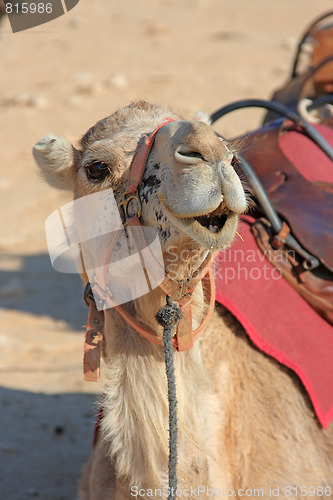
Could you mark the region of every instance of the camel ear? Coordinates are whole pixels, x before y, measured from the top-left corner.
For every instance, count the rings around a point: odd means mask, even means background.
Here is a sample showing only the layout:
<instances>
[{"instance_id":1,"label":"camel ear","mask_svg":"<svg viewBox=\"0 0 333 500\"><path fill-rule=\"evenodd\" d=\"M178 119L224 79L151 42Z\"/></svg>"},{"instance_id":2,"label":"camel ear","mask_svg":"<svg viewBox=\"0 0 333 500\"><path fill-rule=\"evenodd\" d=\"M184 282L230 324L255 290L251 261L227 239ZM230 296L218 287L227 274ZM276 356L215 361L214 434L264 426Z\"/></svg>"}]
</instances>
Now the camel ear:
<instances>
[{"instance_id":1,"label":"camel ear","mask_svg":"<svg viewBox=\"0 0 333 500\"><path fill-rule=\"evenodd\" d=\"M35 144L33 148L33 155L43 177L50 185L59 189L69 190L73 189L73 184L76 171L74 164L77 152L70 142L63 138L59 138L51 135L48 135Z\"/></svg>"}]
</instances>

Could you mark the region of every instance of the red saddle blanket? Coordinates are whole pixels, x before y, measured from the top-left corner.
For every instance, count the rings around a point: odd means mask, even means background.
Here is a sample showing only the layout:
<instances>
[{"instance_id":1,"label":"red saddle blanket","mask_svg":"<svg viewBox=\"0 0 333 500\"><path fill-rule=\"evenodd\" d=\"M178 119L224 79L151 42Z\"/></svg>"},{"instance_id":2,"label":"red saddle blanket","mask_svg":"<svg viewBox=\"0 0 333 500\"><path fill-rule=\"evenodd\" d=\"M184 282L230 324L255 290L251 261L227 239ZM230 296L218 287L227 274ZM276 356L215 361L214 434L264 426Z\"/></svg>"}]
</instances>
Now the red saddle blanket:
<instances>
[{"instance_id":1,"label":"red saddle blanket","mask_svg":"<svg viewBox=\"0 0 333 500\"><path fill-rule=\"evenodd\" d=\"M333 418L333 328L280 276L279 271L272 266L258 248L250 229L254 219L246 215L240 225L239 231L244 241L237 237L230 247L218 254L214 267L216 290L216 300L227 308L242 324L253 343L261 350L295 372L299 377L308 393L317 416L323 427L327 428Z\"/></svg>"}]
</instances>

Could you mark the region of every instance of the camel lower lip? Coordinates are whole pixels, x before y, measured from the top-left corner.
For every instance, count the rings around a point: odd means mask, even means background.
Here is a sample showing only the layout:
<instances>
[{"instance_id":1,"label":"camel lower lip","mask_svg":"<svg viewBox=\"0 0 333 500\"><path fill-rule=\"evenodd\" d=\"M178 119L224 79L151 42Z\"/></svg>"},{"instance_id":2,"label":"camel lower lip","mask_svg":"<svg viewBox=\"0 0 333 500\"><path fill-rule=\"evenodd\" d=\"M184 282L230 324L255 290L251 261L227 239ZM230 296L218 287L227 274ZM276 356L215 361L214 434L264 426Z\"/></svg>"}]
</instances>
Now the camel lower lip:
<instances>
[{"instance_id":1,"label":"camel lower lip","mask_svg":"<svg viewBox=\"0 0 333 500\"><path fill-rule=\"evenodd\" d=\"M213 233L219 233L223 228L227 220L228 215L229 214L225 213L221 215L205 215L197 217L194 217L194 221L195 220L202 226L208 230Z\"/></svg>"},{"instance_id":2,"label":"camel lower lip","mask_svg":"<svg viewBox=\"0 0 333 500\"><path fill-rule=\"evenodd\" d=\"M236 230L238 218L236 214L225 206L220 205L213 211L205 214L185 217L177 214L168 208L168 204L162 195L160 194L159 198L162 205L168 215L178 228L186 232L192 238L197 241L206 248L210 248L221 249L228 245L232 239Z\"/></svg>"}]
</instances>

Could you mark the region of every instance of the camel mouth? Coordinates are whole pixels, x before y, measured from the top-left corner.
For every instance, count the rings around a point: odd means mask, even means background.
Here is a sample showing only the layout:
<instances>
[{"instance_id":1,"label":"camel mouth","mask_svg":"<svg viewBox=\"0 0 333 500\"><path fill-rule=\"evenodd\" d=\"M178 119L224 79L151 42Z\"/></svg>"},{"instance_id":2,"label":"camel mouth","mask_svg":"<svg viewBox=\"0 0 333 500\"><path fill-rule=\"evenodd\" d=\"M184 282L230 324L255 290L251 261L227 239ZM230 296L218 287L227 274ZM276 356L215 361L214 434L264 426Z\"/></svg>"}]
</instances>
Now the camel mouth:
<instances>
[{"instance_id":1,"label":"camel mouth","mask_svg":"<svg viewBox=\"0 0 333 500\"><path fill-rule=\"evenodd\" d=\"M236 230L238 218L237 214L232 211L223 203L221 203L218 208L213 211L206 214L185 218L178 219L178 223L196 240L204 246L210 248L221 249L228 245L232 239Z\"/></svg>"},{"instance_id":2,"label":"camel mouth","mask_svg":"<svg viewBox=\"0 0 333 500\"><path fill-rule=\"evenodd\" d=\"M209 213L209 214L196 217L192 218L197 222L206 229L212 233L217 234L222 230L224 226L227 221L230 211L227 209L225 209L224 213L220 215L217 215L213 212Z\"/></svg>"},{"instance_id":3,"label":"camel mouth","mask_svg":"<svg viewBox=\"0 0 333 500\"><path fill-rule=\"evenodd\" d=\"M160 192L159 197L160 202L170 219L179 229L184 231L192 238L198 242L204 247L209 248L221 249L228 245L232 240L236 231L238 220L238 214L230 209L223 197L218 206L212 211L204 213L194 213L190 215L179 214L170 208L164 196Z\"/></svg>"},{"instance_id":4,"label":"camel mouth","mask_svg":"<svg viewBox=\"0 0 333 500\"><path fill-rule=\"evenodd\" d=\"M195 216L191 218L192 221L196 221L203 228L216 235L220 233L224 227L227 221L229 216L232 212L230 210L223 201L222 201L215 210L203 215Z\"/></svg>"}]
</instances>

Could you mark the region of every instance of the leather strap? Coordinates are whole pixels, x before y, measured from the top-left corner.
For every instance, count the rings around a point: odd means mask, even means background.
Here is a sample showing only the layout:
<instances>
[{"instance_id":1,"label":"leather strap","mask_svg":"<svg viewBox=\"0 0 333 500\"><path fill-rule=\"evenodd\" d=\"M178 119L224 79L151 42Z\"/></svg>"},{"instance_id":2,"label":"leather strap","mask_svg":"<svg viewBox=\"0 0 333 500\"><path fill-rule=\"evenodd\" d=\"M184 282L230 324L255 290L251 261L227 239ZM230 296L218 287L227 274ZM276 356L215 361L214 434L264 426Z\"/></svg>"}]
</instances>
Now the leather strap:
<instances>
[{"instance_id":1,"label":"leather strap","mask_svg":"<svg viewBox=\"0 0 333 500\"><path fill-rule=\"evenodd\" d=\"M184 315L187 328L178 329L176 334L172 341L173 346L179 351L189 350L193 346L193 342L198 339L201 333L206 326L213 312L215 303L215 285L212 271L209 269L206 275L202 280L204 296L209 305L204 319L200 325L192 333L192 324L189 325L189 313L191 306L190 300L180 301L179 304ZM116 309L119 313L132 328L144 338L158 345L163 345L163 341L162 337L157 336L156 333L148 329L123 307L113 303L111 297L107 295L104 299L107 305ZM99 294L97 287L93 292Z\"/></svg>"},{"instance_id":2,"label":"leather strap","mask_svg":"<svg viewBox=\"0 0 333 500\"><path fill-rule=\"evenodd\" d=\"M131 193L136 193L138 186L142 179L143 174L149 154L152 148L157 132L165 125L171 122L176 120L173 119L167 119L150 134L145 135L143 142L134 156L130 167L129 178L129 182L132 184L128 187L127 191Z\"/></svg>"},{"instance_id":3,"label":"leather strap","mask_svg":"<svg viewBox=\"0 0 333 500\"><path fill-rule=\"evenodd\" d=\"M192 348L193 344L207 324L213 312L215 301L215 286L211 268L216 252L212 252L206 259L191 279L185 282L179 282L170 277L164 270L165 278L159 286L173 300L177 300L182 312L183 316L178 324L176 334L172 341L174 347L180 352ZM148 249L151 257L150 261L149 272L152 276L160 269L161 265L154 256L146 242L143 229L139 219L141 208L138 192L138 187L141 181L146 163L157 133L163 126L175 120L169 118L150 134L144 136L143 142L134 156L130 167L129 178L130 185L123 195L121 205L124 211L125 223L129 230L133 227L132 235L135 241L139 253L144 249ZM110 307L114 307L131 327L144 338L158 345L163 345L163 340L132 316L125 308L113 303L107 287L107 271L112 253L120 234L120 230L112 234L110 238L106 238L98 258L95 281L92 287L94 293L100 300L101 304L105 303ZM99 380L100 366L100 356L103 338L104 316L103 311L98 311L95 302L90 296L85 294L85 299L89 307L89 313L84 351L84 380ZM204 319L198 328L192 332L192 314L191 307L192 293L201 280L203 285L204 296L209 303L209 307ZM132 217L128 216L127 208L129 201L135 198L138 204L138 213ZM150 285L147 274L147 284Z\"/></svg>"},{"instance_id":4,"label":"leather strap","mask_svg":"<svg viewBox=\"0 0 333 500\"><path fill-rule=\"evenodd\" d=\"M206 259L190 280L184 283L178 282L172 278L163 271L166 275L163 281L159 286L171 299L177 301L181 309L183 316L177 326L176 338L174 345L178 351L189 350L193 345L193 334L199 336L200 331L197 330L192 334L192 313L191 308L192 294L198 284L204 277L211 267L216 253L214 252L206 257ZM114 303L106 288L107 278L107 266L114 246L117 239L117 234L110 244L111 250L107 252L107 258L104 264L99 261L99 276L96 272L96 283L93 287L93 291L100 299L111 307L115 307L125 320L143 337L155 343L162 344L159 340L156 342L156 334L148 330L122 307ZM149 277L161 270L161 265L157 260L146 241L143 229L137 216L136 215L126 220L128 231L135 230L131 232L139 254L143 248L150 252L149 266L149 270L146 274L147 283L150 289L153 288L150 283ZM214 292L209 294L209 300L215 301ZM211 289L214 284L212 278Z\"/></svg>"},{"instance_id":5,"label":"leather strap","mask_svg":"<svg viewBox=\"0 0 333 500\"><path fill-rule=\"evenodd\" d=\"M84 380L89 381L100 381L100 358L103 340L104 320L104 315L103 311L98 311L94 300L90 295L86 295L85 299L88 303L89 309L88 319L86 327L87 331L85 336L83 365L84 369Z\"/></svg>"}]
</instances>

